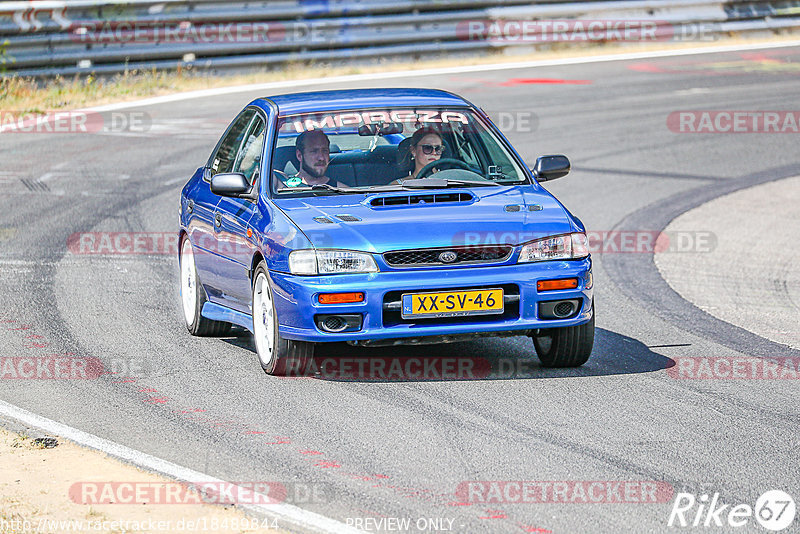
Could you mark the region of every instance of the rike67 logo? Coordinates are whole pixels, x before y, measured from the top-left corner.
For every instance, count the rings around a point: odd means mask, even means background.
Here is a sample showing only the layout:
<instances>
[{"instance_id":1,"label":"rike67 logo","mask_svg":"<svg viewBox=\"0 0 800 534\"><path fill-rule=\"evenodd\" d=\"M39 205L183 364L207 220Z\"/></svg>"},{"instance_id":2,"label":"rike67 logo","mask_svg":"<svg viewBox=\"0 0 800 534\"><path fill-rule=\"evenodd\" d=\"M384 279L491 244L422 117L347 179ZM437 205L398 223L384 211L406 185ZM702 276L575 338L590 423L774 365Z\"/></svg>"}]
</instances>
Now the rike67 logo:
<instances>
[{"instance_id":1,"label":"rike67 logo","mask_svg":"<svg viewBox=\"0 0 800 534\"><path fill-rule=\"evenodd\" d=\"M691 527L707 529L713 527L737 528L751 526L746 531L753 531L754 527L752 523L753 517L764 529L775 532L785 530L793 523L796 512L796 504L789 494L780 490L768 490L757 499L754 507L743 503L734 506L721 502L719 492L712 495L704 494L697 498L691 493L677 493L668 521L668 527Z\"/></svg>"}]
</instances>

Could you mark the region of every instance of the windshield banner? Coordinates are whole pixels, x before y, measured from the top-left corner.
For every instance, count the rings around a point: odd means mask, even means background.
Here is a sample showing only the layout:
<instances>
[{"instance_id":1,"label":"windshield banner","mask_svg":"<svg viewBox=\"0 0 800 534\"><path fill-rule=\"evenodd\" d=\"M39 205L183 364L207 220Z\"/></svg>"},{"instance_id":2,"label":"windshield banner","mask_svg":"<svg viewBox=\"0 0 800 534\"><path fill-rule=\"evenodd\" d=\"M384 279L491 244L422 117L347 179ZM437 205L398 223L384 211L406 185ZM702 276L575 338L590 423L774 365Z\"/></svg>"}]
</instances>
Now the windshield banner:
<instances>
[{"instance_id":1,"label":"windshield banner","mask_svg":"<svg viewBox=\"0 0 800 534\"><path fill-rule=\"evenodd\" d=\"M418 126L425 125L458 123L466 125L470 123L467 114L453 111L419 110L374 110L361 112L356 111L314 115L299 116L294 118L291 123L295 131L300 133L317 129L356 128L363 125L398 123L412 123Z\"/></svg>"}]
</instances>

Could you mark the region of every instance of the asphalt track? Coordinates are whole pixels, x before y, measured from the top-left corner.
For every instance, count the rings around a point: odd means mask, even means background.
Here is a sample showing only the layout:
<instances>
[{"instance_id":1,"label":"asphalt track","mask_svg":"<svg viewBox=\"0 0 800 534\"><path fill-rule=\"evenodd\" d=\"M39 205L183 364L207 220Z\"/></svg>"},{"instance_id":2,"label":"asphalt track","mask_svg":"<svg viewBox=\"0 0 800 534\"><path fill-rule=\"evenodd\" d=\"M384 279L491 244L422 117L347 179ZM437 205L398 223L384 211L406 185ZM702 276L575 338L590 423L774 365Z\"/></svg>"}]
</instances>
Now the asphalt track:
<instances>
[{"instance_id":1,"label":"asphalt track","mask_svg":"<svg viewBox=\"0 0 800 534\"><path fill-rule=\"evenodd\" d=\"M182 184L205 159L229 119L256 94L238 94L143 107L153 126L141 135L2 134L0 301L0 356L12 357L70 354L97 358L120 372L91 380L0 380L0 400L140 451L227 481L280 481L290 488L290 503L346 523L365 518L443 519L452 532L665 532L674 492L717 493L726 504L753 503L765 491L778 488L800 497L800 431L796 380L695 380L674 378L674 362L687 357L799 357L799 352L712 317L679 296L663 281L649 253L595 253L597 334L593 358L577 371L540 369L528 338L500 338L436 347L384 349L327 348L323 356L481 357L492 361L492 373L478 380L391 380L279 379L261 373L249 335L210 340L190 337L184 326L179 306L176 258L172 255L84 255L68 251L68 237L79 232L174 232L177 228L177 198ZM496 117L534 112L535 126L506 125L506 133L530 163L540 154L565 153L573 160L573 173L546 186L593 230L659 231L681 214L719 196L754 185L800 174L797 134L679 134L666 127L668 114L680 110L791 110L800 97L800 49L757 51L413 78L387 83L349 83L348 88L382 85L447 88L468 98ZM671 491L657 502L468 503L455 491L464 481L649 481L667 484ZM319 492L315 500L293 495L314 484ZM543 79L585 81L581 83L543 83ZM754 519L740 531L759 531ZM779 237L781 220L772 225Z\"/></svg>"}]
</instances>

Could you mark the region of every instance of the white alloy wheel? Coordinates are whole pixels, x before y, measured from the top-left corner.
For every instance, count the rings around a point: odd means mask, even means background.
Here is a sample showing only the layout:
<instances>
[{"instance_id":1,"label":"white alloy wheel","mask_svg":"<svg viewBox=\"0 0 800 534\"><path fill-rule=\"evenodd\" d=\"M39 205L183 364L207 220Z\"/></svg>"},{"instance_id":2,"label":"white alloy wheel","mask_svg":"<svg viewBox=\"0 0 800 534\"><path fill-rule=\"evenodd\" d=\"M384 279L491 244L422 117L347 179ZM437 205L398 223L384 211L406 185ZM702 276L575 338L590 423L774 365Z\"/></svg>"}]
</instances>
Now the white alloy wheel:
<instances>
[{"instance_id":1,"label":"white alloy wheel","mask_svg":"<svg viewBox=\"0 0 800 534\"><path fill-rule=\"evenodd\" d=\"M263 367L268 368L273 360L276 346L275 339L275 319L274 308L268 280L264 272L258 272L254 285L253 298L253 315L254 337L258 356Z\"/></svg>"},{"instance_id":2,"label":"white alloy wheel","mask_svg":"<svg viewBox=\"0 0 800 534\"><path fill-rule=\"evenodd\" d=\"M187 326L191 327L195 321L197 297L197 280L193 249L189 239L184 239L181 251L181 291L183 310Z\"/></svg>"}]
</instances>

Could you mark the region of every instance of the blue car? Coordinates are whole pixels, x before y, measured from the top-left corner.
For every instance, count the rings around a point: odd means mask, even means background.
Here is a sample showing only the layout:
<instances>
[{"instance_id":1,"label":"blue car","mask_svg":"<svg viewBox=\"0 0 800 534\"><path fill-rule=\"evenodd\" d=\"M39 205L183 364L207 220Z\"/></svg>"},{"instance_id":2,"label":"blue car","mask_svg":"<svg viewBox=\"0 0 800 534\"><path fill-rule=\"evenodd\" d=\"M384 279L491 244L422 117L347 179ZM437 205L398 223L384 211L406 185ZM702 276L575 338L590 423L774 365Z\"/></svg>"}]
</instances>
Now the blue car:
<instances>
[{"instance_id":1,"label":"blue car","mask_svg":"<svg viewBox=\"0 0 800 534\"><path fill-rule=\"evenodd\" d=\"M234 119L208 159L183 188L181 196L179 254L182 305L188 330L195 336L223 336L236 324L252 332L261 367L269 374L285 374L304 370L318 343L345 342L355 346L444 343L489 336L529 336L544 367L577 367L589 360L594 338L592 261L583 224L538 183L567 175L571 165L564 155L541 156L531 170L484 112L459 96L444 91L420 89L361 89L288 94L253 100Z\"/></svg>"}]
</instances>

